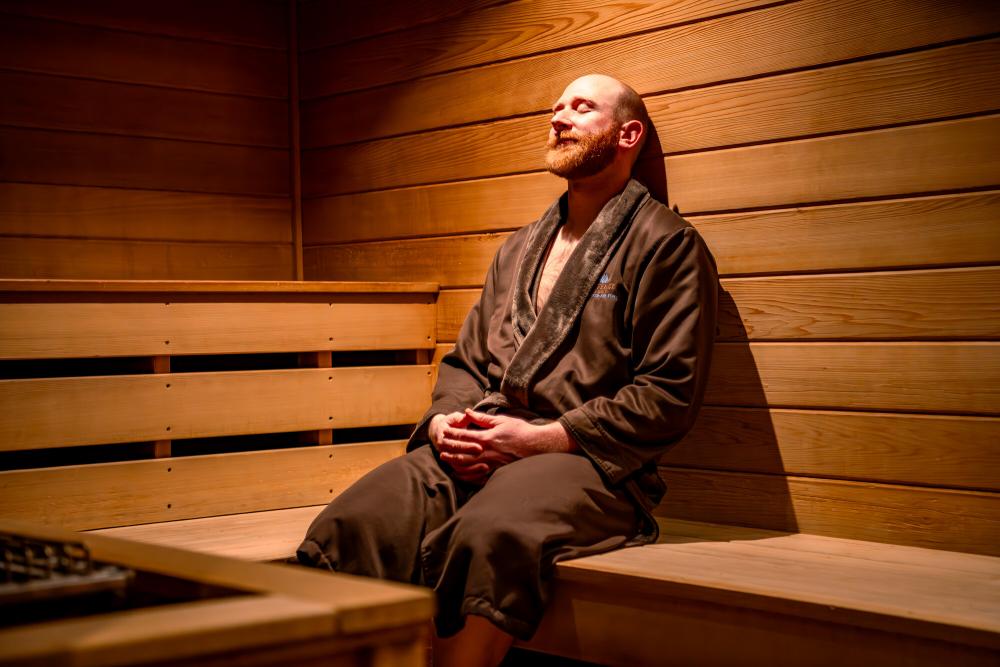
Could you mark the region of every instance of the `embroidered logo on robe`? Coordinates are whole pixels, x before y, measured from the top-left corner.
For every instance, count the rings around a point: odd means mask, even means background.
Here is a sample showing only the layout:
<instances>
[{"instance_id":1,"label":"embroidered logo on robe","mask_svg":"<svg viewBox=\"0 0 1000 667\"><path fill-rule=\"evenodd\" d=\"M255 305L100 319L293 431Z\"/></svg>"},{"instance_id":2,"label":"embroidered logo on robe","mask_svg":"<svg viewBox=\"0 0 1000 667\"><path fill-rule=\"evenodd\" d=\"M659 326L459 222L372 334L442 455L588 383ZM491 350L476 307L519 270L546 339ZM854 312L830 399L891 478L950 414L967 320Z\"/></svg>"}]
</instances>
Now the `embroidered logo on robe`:
<instances>
[{"instance_id":1,"label":"embroidered logo on robe","mask_svg":"<svg viewBox=\"0 0 1000 667\"><path fill-rule=\"evenodd\" d=\"M608 299L613 301L617 301L617 296L615 293L617 287L617 283L612 283L607 273L604 273L599 280L590 298Z\"/></svg>"}]
</instances>

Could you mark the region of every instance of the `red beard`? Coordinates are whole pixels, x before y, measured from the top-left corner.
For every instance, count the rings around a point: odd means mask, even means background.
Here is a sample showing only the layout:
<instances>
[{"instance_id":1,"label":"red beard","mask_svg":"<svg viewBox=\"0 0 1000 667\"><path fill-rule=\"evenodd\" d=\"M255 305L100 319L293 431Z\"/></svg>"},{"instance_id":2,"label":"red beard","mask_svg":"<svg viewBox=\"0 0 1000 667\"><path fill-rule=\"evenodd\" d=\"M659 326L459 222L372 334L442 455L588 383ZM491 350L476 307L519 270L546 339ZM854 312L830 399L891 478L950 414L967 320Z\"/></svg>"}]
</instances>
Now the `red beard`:
<instances>
[{"instance_id":1,"label":"red beard","mask_svg":"<svg viewBox=\"0 0 1000 667\"><path fill-rule=\"evenodd\" d=\"M547 144L548 148L545 158L547 168L551 173L569 180L591 176L598 173L611 164L616 156L620 127L619 123L613 123L609 129L601 133L578 136L563 132L554 137L550 137ZM558 142L565 139L576 140L563 143Z\"/></svg>"}]
</instances>

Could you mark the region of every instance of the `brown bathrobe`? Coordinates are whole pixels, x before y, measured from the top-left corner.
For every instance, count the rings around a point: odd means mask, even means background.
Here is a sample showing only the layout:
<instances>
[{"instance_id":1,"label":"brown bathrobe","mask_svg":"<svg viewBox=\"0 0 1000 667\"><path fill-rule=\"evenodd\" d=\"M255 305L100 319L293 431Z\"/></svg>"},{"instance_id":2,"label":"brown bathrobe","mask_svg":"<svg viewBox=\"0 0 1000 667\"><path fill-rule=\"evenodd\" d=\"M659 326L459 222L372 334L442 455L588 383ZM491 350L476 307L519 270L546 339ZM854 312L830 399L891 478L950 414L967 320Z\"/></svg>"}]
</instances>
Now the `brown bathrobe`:
<instances>
[{"instance_id":1,"label":"brown bathrobe","mask_svg":"<svg viewBox=\"0 0 1000 667\"><path fill-rule=\"evenodd\" d=\"M465 320L454 349L442 359L432 405L411 436L405 456L379 467L335 500L315 520L297 554L301 563L427 585L438 592L437 632L445 637L460 630L468 613L483 615L520 640L532 637L547 602L549 577L557 561L656 540L658 530L650 512L667 490L656 469L657 458L688 431L702 402L716 327L718 281L714 261L697 231L677 214L650 197L646 188L634 180L607 203L570 256L541 312L535 312L535 289L546 251L565 216L565 194L539 220L513 234L495 255L479 300ZM482 488L454 479L428 442L427 426L432 416L468 408L514 415L540 424L558 419L580 446L581 454L542 454L517 461L497 469Z\"/></svg>"}]
</instances>

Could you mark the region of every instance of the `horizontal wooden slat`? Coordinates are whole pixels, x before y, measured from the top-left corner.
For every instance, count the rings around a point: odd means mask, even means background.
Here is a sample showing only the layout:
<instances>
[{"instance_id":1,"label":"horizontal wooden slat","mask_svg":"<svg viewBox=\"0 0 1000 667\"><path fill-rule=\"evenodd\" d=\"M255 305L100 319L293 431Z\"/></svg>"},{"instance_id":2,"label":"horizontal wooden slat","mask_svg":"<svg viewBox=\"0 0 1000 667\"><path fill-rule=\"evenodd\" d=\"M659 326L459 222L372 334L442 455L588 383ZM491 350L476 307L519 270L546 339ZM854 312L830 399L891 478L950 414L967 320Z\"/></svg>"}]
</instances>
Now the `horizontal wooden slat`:
<instances>
[{"instance_id":1,"label":"horizontal wooden slat","mask_svg":"<svg viewBox=\"0 0 1000 667\"><path fill-rule=\"evenodd\" d=\"M231 354L257 352L295 352L325 350L361 350L429 348L433 345L434 304L413 302L389 303L376 299L339 302L331 297L330 302L306 303L285 302L241 303L216 299L202 302L98 303L4 303L0 320L0 359L205 354Z\"/></svg>"},{"instance_id":2,"label":"horizontal wooden slat","mask_svg":"<svg viewBox=\"0 0 1000 667\"><path fill-rule=\"evenodd\" d=\"M672 153L783 139L996 110L1000 96L998 42L992 40L880 59L652 97L646 100L664 153ZM508 120L306 152L305 169L335 176L342 191L375 190L412 184L494 176L541 169L550 113ZM313 147L326 143L327 115L311 119L307 107L303 131ZM364 164L365 169L334 169L335 165Z\"/></svg>"},{"instance_id":3,"label":"horizontal wooden slat","mask_svg":"<svg viewBox=\"0 0 1000 667\"><path fill-rule=\"evenodd\" d=\"M29 238L19 237L0 237L0 275L6 278L26 278L88 279L104 278L127 279L191 279L242 280L291 279L293 275L292 244L242 243L201 243Z\"/></svg>"},{"instance_id":4,"label":"horizontal wooden slat","mask_svg":"<svg viewBox=\"0 0 1000 667\"><path fill-rule=\"evenodd\" d=\"M1000 414L1000 343L834 343L716 343L705 401L709 405L743 406L801 407L942 412L991 415Z\"/></svg>"},{"instance_id":5,"label":"horizontal wooden slat","mask_svg":"<svg viewBox=\"0 0 1000 667\"><path fill-rule=\"evenodd\" d=\"M262 146L283 147L288 145L288 104L284 100L245 97L52 76L40 74L0 71L0 95L5 101L0 107L0 123L22 127L45 128Z\"/></svg>"},{"instance_id":6,"label":"horizontal wooden slat","mask_svg":"<svg viewBox=\"0 0 1000 667\"><path fill-rule=\"evenodd\" d=\"M302 50L314 49L336 43L363 38L379 33L411 28L417 25L436 22L507 0L436 0L432 3L415 3L409 0L382 0L376 4L358 3L345 3L340 0L316 0L302 3L298 9L299 19L299 45Z\"/></svg>"},{"instance_id":7,"label":"horizontal wooden slat","mask_svg":"<svg viewBox=\"0 0 1000 667\"><path fill-rule=\"evenodd\" d=\"M622 35L662 28L766 4L770 0L648 0L638 3L596 5L586 0L540 0L530 3L503 3L443 20L306 54L302 61L302 95L307 98L372 87L447 71L615 38Z\"/></svg>"},{"instance_id":8,"label":"horizontal wooden slat","mask_svg":"<svg viewBox=\"0 0 1000 667\"><path fill-rule=\"evenodd\" d=\"M324 509L325 505L316 505L296 508L255 512L103 529L99 529L93 532L113 537L201 552L231 558L255 561L281 561L294 556L305 535L312 520ZM402 452L402 442L398 445Z\"/></svg>"},{"instance_id":9,"label":"horizontal wooden slat","mask_svg":"<svg viewBox=\"0 0 1000 667\"><path fill-rule=\"evenodd\" d=\"M5 127L0 129L0 179L20 182L220 193L288 197L289 154L287 150L158 139L138 138Z\"/></svg>"},{"instance_id":10,"label":"horizontal wooden slat","mask_svg":"<svg viewBox=\"0 0 1000 667\"><path fill-rule=\"evenodd\" d=\"M1000 495L988 492L951 490L781 476L664 468L661 472L669 488L666 499L657 510L658 515L696 521L741 525L788 531L1000 556Z\"/></svg>"},{"instance_id":11,"label":"horizontal wooden slat","mask_svg":"<svg viewBox=\"0 0 1000 667\"><path fill-rule=\"evenodd\" d=\"M5 517L60 526L73 530L82 530L313 505L327 502L371 468L400 454L405 443L393 441L173 458L169 459L0 472L0 513Z\"/></svg>"},{"instance_id":12,"label":"horizontal wooden slat","mask_svg":"<svg viewBox=\"0 0 1000 667\"><path fill-rule=\"evenodd\" d=\"M262 49L132 33L41 19L5 15L0 24L0 39L6 47L0 54L0 68L187 89L280 98L287 97L287 57L284 51Z\"/></svg>"},{"instance_id":13,"label":"horizontal wooden slat","mask_svg":"<svg viewBox=\"0 0 1000 667\"><path fill-rule=\"evenodd\" d=\"M413 366L178 373L68 378L0 380L0 451L82 445L270 433L407 424L417 422L430 404L432 369L427 366Z\"/></svg>"},{"instance_id":14,"label":"horizontal wooden slat","mask_svg":"<svg viewBox=\"0 0 1000 667\"><path fill-rule=\"evenodd\" d=\"M814 66L989 34L1000 29L1000 10L987 3L962 3L945 7L931 0L856 0L832 4L823 0L803 0L684 26L483 67L479 67L339 96L323 103L330 127L341 129L329 143L342 143L539 112L548 109L570 80L595 71L612 73L643 94L677 90Z\"/></svg>"},{"instance_id":15,"label":"horizontal wooden slat","mask_svg":"<svg viewBox=\"0 0 1000 667\"><path fill-rule=\"evenodd\" d=\"M289 280L252 281L236 280L56 280L0 279L0 298L8 302L29 302L43 300L48 296L59 294L59 298L67 299L69 293L85 293L79 301L101 301L96 294L127 293L134 295L136 300L161 301L164 294L178 295L221 294L281 294L284 301L300 298L315 302L328 295L337 295L338 300L368 301L380 303L393 302L411 302L428 303L439 288L436 283L415 282L313 281Z\"/></svg>"},{"instance_id":16,"label":"horizontal wooden slat","mask_svg":"<svg viewBox=\"0 0 1000 667\"><path fill-rule=\"evenodd\" d=\"M3 0L0 4L0 11L26 16L53 19L121 30L279 49L287 48L286 25L287 12L280 3L263 0L214 0L210 4L193 0L172 0L168 3L135 3L128 0L92 0L85 5L69 0L46 0L42 3L31 0Z\"/></svg>"},{"instance_id":17,"label":"horizontal wooden slat","mask_svg":"<svg viewBox=\"0 0 1000 667\"><path fill-rule=\"evenodd\" d=\"M932 415L722 407L706 406L700 412L692 431L661 458L661 463L673 467L701 468L780 475L828 477L897 484L912 484L998 491L1000 487L1000 471L997 464L997 445L1000 441L1000 419L993 418Z\"/></svg>"},{"instance_id":18,"label":"horizontal wooden slat","mask_svg":"<svg viewBox=\"0 0 1000 667\"><path fill-rule=\"evenodd\" d=\"M1000 267L984 268L790 276L759 278L728 278L721 281L718 340L819 339L841 339L1000 338ZM437 339L442 342L454 341L469 309L479 298L479 289L443 291L438 298Z\"/></svg>"},{"instance_id":19,"label":"horizontal wooden slat","mask_svg":"<svg viewBox=\"0 0 1000 667\"><path fill-rule=\"evenodd\" d=\"M853 410L933 412L991 416L1000 414L1000 345L988 342L892 343L848 343L813 342L805 343L718 343L714 346L713 359L705 401L706 405L740 407L831 408ZM437 364L455 345L448 343L435 346L433 363Z\"/></svg>"},{"instance_id":20,"label":"horizontal wooden slat","mask_svg":"<svg viewBox=\"0 0 1000 667\"><path fill-rule=\"evenodd\" d=\"M0 183L0 230L6 235L57 236L66 238L140 240L212 241L275 243L291 243L290 202L280 198L220 195L11 183Z\"/></svg>"}]
</instances>

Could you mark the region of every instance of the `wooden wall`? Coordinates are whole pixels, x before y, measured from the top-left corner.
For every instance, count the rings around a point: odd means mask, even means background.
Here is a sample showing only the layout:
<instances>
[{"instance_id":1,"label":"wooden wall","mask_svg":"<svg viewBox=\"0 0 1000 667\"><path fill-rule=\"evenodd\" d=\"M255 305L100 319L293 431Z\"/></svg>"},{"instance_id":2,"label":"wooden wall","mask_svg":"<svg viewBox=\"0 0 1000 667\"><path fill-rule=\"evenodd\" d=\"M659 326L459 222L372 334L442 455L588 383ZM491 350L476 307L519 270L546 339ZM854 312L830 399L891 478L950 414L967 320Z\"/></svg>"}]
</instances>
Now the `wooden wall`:
<instances>
[{"instance_id":1,"label":"wooden wall","mask_svg":"<svg viewBox=\"0 0 1000 667\"><path fill-rule=\"evenodd\" d=\"M294 277L289 172L288 5L276 0L223 0L207 3L190 0L124 1L0 0L0 277L218 279L288 279Z\"/></svg>"},{"instance_id":2,"label":"wooden wall","mask_svg":"<svg viewBox=\"0 0 1000 667\"><path fill-rule=\"evenodd\" d=\"M996 454L1000 426L1000 5L988 2L924 0L685 0L602 3L593 0L423 3L390 2L390 7L314 0L301 4L301 68L305 266L307 279L424 280L441 282L439 341L447 348L477 292L489 261L506 234L537 217L565 185L540 169L550 105L572 78L593 71L616 75L643 93L662 142L669 200L698 227L714 251L722 277L721 331L708 401L695 432L663 460L670 491L661 511L671 516L984 552L1000 543Z\"/></svg>"}]
</instances>

